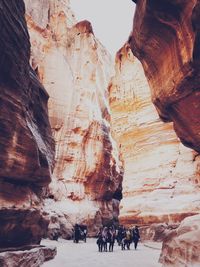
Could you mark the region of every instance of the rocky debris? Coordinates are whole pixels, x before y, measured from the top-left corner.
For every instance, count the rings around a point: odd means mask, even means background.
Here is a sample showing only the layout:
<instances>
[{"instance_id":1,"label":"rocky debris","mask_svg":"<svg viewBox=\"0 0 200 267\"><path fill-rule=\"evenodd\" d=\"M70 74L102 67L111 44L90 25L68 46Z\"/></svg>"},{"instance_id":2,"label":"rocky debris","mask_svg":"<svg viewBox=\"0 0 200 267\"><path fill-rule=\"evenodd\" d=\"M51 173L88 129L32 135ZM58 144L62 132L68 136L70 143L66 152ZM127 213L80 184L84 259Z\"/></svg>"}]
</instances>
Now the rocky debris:
<instances>
[{"instance_id":1,"label":"rocky debris","mask_svg":"<svg viewBox=\"0 0 200 267\"><path fill-rule=\"evenodd\" d=\"M56 256L57 251L56 247L36 246L24 246L26 247L21 247L17 249L16 248L8 249L4 252L0 249L0 266L3 267L40 267L43 263L52 259Z\"/></svg>"}]
</instances>

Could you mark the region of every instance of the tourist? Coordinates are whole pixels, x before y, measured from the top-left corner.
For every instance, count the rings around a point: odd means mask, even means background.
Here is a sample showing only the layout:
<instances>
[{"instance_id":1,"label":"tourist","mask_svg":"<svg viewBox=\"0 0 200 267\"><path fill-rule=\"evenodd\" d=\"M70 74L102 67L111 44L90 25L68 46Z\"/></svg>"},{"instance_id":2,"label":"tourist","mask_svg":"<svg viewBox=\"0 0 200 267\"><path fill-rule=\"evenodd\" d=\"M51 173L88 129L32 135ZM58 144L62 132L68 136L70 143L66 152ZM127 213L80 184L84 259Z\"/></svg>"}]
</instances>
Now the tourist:
<instances>
[{"instance_id":1,"label":"tourist","mask_svg":"<svg viewBox=\"0 0 200 267\"><path fill-rule=\"evenodd\" d=\"M109 248L109 252L113 252L114 245L115 239L115 229L112 227L110 227L108 231L108 236L107 240L108 238Z\"/></svg>"},{"instance_id":2,"label":"tourist","mask_svg":"<svg viewBox=\"0 0 200 267\"><path fill-rule=\"evenodd\" d=\"M102 252L103 248L103 235L102 237L103 228L100 228L98 233L97 236L97 243L99 252Z\"/></svg>"},{"instance_id":3,"label":"tourist","mask_svg":"<svg viewBox=\"0 0 200 267\"><path fill-rule=\"evenodd\" d=\"M136 251L137 247L140 237L138 226L135 226L135 228L133 228L132 232L132 236L134 244L135 249Z\"/></svg>"},{"instance_id":4,"label":"tourist","mask_svg":"<svg viewBox=\"0 0 200 267\"><path fill-rule=\"evenodd\" d=\"M79 242L80 236L80 228L78 224L75 224L74 231L74 242L77 243Z\"/></svg>"}]
</instances>

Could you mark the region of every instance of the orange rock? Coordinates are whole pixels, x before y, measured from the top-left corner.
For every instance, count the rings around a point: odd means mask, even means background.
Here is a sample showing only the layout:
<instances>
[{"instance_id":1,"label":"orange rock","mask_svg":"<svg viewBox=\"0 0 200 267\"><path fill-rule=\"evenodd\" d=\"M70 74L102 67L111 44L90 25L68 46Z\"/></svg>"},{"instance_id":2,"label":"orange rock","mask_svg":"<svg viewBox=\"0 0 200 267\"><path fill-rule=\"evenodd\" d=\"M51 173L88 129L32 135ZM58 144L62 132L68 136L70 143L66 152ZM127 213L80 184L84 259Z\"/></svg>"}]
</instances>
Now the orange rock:
<instances>
[{"instance_id":1,"label":"orange rock","mask_svg":"<svg viewBox=\"0 0 200 267\"><path fill-rule=\"evenodd\" d=\"M129 41L132 50L135 56L137 56L142 63L151 88L152 99L163 121L172 121L174 124L174 128L178 136L183 144L200 152L200 123L199 119L200 115L199 68L199 12L198 4L196 6L196 0L188 1L183 0L179 1L170 0L165 3L161 1L139 1L137 4L132 35L130 36Z\"/></svg>"}]
</instances>

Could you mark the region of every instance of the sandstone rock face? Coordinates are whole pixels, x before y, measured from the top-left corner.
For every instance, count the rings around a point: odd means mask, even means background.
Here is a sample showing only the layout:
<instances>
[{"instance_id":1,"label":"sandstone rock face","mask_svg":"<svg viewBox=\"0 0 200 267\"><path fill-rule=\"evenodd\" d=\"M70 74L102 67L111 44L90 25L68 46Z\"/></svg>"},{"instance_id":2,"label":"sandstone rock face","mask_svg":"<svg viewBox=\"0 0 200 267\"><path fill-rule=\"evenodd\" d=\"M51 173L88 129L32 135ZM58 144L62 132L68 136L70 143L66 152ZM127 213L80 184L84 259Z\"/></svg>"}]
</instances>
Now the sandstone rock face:
<instances>
[{"instance_id":1,"label":"sandstone rock face","mask_svg":"<svg viewBox=\"0 0 200 267\"><path fill-rule=\"evenodd\" d=\"M112 126L113 134L119 145L121 157L124 163L123 198L121 202L120 219L121 223L128 225L134 224L147 225L154 223L173 223L180 222L187 216L199 213L200 209L199 204L200 199L199 194L199 168L200 164L199 157L197 153L183 146L178 140L170 123L166 124L160 121L155 108L151 101L150 90L141 65L139 61L132 54L129 44L127 44L117 53L116 60L116 74L111 83L109 88L110 92L110 103L112 114Z\"/></svg>"},{"instance_id":2,"label":"sandstone rock face","mask_svg":"<svg viewBox=\"0 0 200 267\"><path fill-rule=\"evenodd\" d=\"M12 1L0 0L0 26L1 30L0 43L0 152L0 221L1 226L0 233L1 246L8 246L23 245L23 242L28 243L40 242L43 231L38 223L41 219L40 212L36 209L40 202L40 198L43 192L42 188L48 185L51 179L51 173L54 161L54 143L52 138L50 125L48 119L47 106L48 94L40 83L35 73L29 64L30 54L30 47L29 36L24 16L25 12L25 7L22 0L17 1L11 0ZM14 238L20 233L26 239L19 241ZM34 221L30 222L32 218L38 218ZM14 230L20 230L17 234ZM10 238L5 239L5 235ZM31 208L36 210L29 211Z\"/></svg>"},{"instance_id":3,"label":"sandstone rock face","mask_svg":"<svg viewBox=\"0 0 200 267\"><path fill-rule=\"evenodd\" d=\"M180 226L175 230L171 231L171 232L166 238L163 243L161 256L160 257L160 261L163 265L163 267L168 267L172 266L181 267L198 267L200 260L200 222L200 215L195 215L197 216L192 216L184 219Z\"/></svg>"},{"instance_id":4,"label":"sandstone rock face","mask_svg":"<svg viewBox=\"0 0 200 267\"><path fill-rule=\"evenodd\" d=\"M21 247L20 250L16 250L12 249L8 250L5 252L0 251L0 266L3 267L37 267L41 266L44 262L53 259L56 255L57 251L55 247L33 246L29 246L25 247Z\"/></svg>"},{"instance_id":5,"label":"sandstone rock face","mask_svg":"<svg viewBox=\"0 0 200 267\"><path fill-rule=\"evenodd\" d=\"M151 88L153 101L161 118L165 121L173 121L175 130L183 144L200 152L200 119L200 104L199 79L200 75L199 71L200 29L200 22L199 18L200 12L200 2L195 0L190 1L180 0L158 1L142 0L137 2L132 35L129 40L134 55L137 56L142 63Z\"/></svg>"},{"instance_id":6,"label":"sandstone rock face","mask_svg":"<svg viewBox=\"0 0 200 267\"><path fill-rule=\"evenodd\" d=\"M91 24L87 21L76 23L73 13L70 9L68 1L35 1L33 6L31 1L26 0L27 20L31 37L32 51L31 63L41 80L50 95L49 106L50 121L56 144L56 162L54 172L54 180L50 187L49 198L46 202L49 213L54 210L53 217L60 212L73 223L78 222L87 222L93 227L97 224L117 218L119 202L121 195L122 167L118 157L117 147L110 134L110 113L108 104L107 87L113 71L113 64L107 51L94 36Z\"/></svg>"},{"instance_id":7,"label":"sandstone rock face","mask_svg":"<svg viewBox=\"0 0 200 267\"><path fill-rule=\"evenodd\" d=\"M41 237L45 236L48 225L47 221L43 219L39 210L29 208L29 210L25 209L14 208L0 209L0 236L1 237L0 248L5 247L9 248L10 247L19 247L24 245L35 244L39 244L41 240Z\"/></svg>"},{"instance_id":8,"label":"sandstone rock face","mask_svg":"<svg viewBox=\"0 0 200 267\"><path fill-rule=\"evenodd\" d=\"M166 237L171 233L171 231L176 229L179 227L180 223L169 224L167 223L157 223L146 226L140 227L139 232L140 230L140 235L141 241L150 241L159 242L163 242Z\"/></svg>"}]
</instances>

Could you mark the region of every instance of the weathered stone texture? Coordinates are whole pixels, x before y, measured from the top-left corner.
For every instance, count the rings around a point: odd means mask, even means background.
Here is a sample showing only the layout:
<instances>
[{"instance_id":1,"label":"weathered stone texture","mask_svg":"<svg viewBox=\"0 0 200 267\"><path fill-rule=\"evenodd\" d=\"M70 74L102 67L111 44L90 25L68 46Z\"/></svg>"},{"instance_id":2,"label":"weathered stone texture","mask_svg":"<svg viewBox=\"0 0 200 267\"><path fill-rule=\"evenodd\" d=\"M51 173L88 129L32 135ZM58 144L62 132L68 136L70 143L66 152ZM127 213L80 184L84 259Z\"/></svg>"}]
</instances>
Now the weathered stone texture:
<instances>
[{"instance_id":1,"label":"weathered stone texture","mask_svg":"<svg viewBox=\"0 0 200 267\"><path fill-rule=\"evenodd\" d=\"M121 199L121 193L122 170L116 145L110 134L110 126L109 122L110 114L107 95L107 87L113 71L113 64L107 51L94 36L91 24L87 21L76 23L73 13L70 9L68 1L46 1L38 1L34 10L31 1L26 1L27 19L32 44L31 59L32 66L37 72L42 82L50 95L49 106L50 121L56 144L56 162L54 172L54 180L50 187L49 196L54 199L45 201L58 212L58 203L64 202L60 206L68 219L74 223L78 221L88 221L94 227L96 221L108 220L117 219L118 209L114 203ZM107 210L103 207L107 205Z\"/></svg>"},{"instance_id":2,"label":"weathered stone texture","mask_svg":"<svg viewBox=\"0 0 200 267\"><path fill-rule=\"evenodd\" d=\"M44 262L52 259L56 256L57 250L55 247L34 246L23 246L25 247L20 247L19 250L14 249L8 249L8 250L4 252L0 249L0 266L3 267L41 267Z\"/></svg>"},{"instance_id":3,"label":"weathered stone texture","mask_svg":"<svg viewBox=\"0 0 200 267\"><path fill-rule=\"evenodd\" d=\"M175 230L173 230L168 234L163 243L162 250L160 258L160 262L161 262L163 267L170 267L174 266L179 267L198 267L200 262L200 224L200 215L199 215L189 217L182 221L181 225Z\"/></svg>"},{"instance_id":4,"label":"weathered stone texture","mask_svg":"<svg viewBox=\"0 0 200 267\"><path fill-rule=\"evenodd\" d=\"M139 61L134 57L130 48L129 44L125 44L117 53L115 66L116 74L112 80L109 88L110 92L110 104L112 113L111 120L111 124L113 135L117 141L120 151L120 155L124 163L123 196L120 206L120 222L126 225L138 224L143 225L166 222L170 223L179 222L187 216L199 213L199 158L198 154L190 149L184 147L177 138L171 124L163 123L159 118L155 108L151 101L150 90L141 65Z\"/></svg>"},{"instance_id":5,"label":"weathered stone texture","mask_svg":"<svg viewBox=\"0 0 200 267\"><path fill-rule=\"evenodd\" d=\"M25 221L22 219L26 213L26 222L34 218L33 214L29 209L38 206L43 192L42 188L47 186L51 179L51 174L54 162L54 143L48 118L47 105L48 95L38 79L34 71L29 64L30 54L30 47L29 36L24 16L25 12L24 2L22 0L16 1L12 0L10 1L0 0L0 27L1 31L0 40L0 153L0 205L1 227L0 234L1 246L14 246L17 241L13 229L19 229L22 236L26 239L25 243L34 242L38 243L42 236L43 232L37 224L39 219L25 225ZM12 218L12 227L9 227L9 221L10 215ZM38 219L41 216L39 211L35 210ZM24 227L32 234L27 236ZM5 235L10 236L8 245L5 236ZM35 231L28 229L31 226ZM23 225L19 226L20 220Z\"/></svg>"},{"instance_id":6,"label":"weathered stone texture","mask_svg":"<svg viewBox=\"0 0 200 267\"><path fill-rule=\"evenodd\" d=\"M190 1L180 0L159 1L142 0L137 2L135 16L134 20L133 31L129 39L129 43L134 54L142 63L152 91L152 98L161 118L165 121L173 121L175 131L183 144L199 152L200 150L200 119L200 104L199 79L200 75L199 70L199 49L200 45L199 40L199 1L194 0Z\"/></svg>"}]
</instances>

